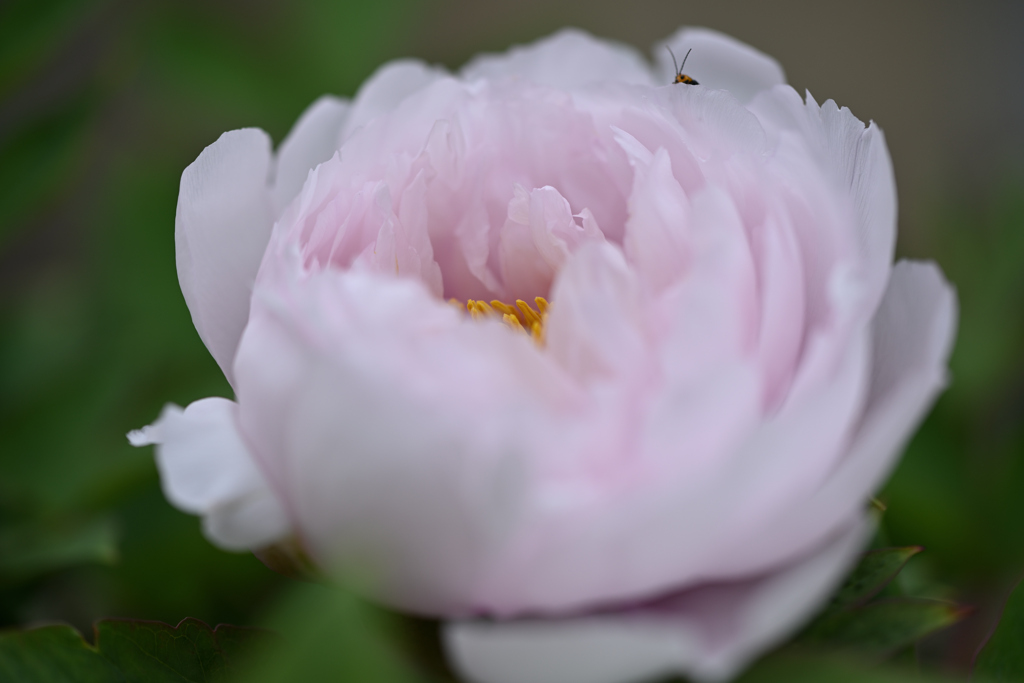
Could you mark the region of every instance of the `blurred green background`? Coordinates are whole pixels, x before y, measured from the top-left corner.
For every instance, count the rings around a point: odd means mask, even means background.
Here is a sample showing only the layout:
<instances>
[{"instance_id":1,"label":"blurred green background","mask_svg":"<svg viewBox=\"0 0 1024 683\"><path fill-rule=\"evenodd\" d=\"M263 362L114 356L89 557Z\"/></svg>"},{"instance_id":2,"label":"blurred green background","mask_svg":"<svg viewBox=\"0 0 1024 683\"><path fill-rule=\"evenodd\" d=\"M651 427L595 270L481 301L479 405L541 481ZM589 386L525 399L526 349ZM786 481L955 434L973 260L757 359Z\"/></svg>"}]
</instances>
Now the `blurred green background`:
<instances>
[{"instance_id":1,"label":"blurred green background","mask_svg":"<svg viewBox=\"0 0 1024 683\"><path fill-rule=\"evenodd\" d=\"M881 498L888 504L883 529L893 543L927 546L907 572L920 591L975 604L975 614L928 644L925 654L937 665L962 670L996 618L1009 589L1024 571L1024 83L1024 7L1018 0L862 2L704 2L577 0L375 0L371 2L254 0L8 0L0 4L0 627L64 620L84 629L101 616L259 624L288 585L251 556L217 551L200 534L198 520L170 508L161 494L150 451L130 449L123 434L153 420L166 400L182 404L231 391L195 333L178 288L174 265L173 220L180 173L224 130L258 125L279 142L303 109L323 92L349 96L381 61L411 55L455 68L478 50L497 51L572 24L644 49L684 24L709 26L733 34L781 60L794 86L837 101L885 129L900 183L902 254L938 260L959 291L962 311L951 386L921 430Z\"/></svg>"}]
</instances>

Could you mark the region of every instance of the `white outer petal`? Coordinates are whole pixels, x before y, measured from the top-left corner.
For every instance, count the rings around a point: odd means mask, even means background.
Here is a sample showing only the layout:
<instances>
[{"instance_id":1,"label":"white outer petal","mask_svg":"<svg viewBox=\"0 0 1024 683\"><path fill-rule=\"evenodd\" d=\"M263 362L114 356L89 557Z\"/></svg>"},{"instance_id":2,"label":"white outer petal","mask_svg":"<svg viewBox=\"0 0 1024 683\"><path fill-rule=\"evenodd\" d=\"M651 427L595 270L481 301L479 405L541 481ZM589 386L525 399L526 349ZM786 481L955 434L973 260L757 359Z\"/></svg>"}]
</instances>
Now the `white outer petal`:
<instances>
[{"instance_id":1,"label":"white outer petal","mask_svg":"<svg viewBox=\"0 0 1024 683\"><path fill-rule=\"evenodd\" d=\"M247 321L252 286L270 235L274 217L268 182L272 166L270 138L261 129L249 128L223 133L216 142L206 148L182 173L175 222L176 263L180 286L198 333L229 381L233 381L232 365L240 337Z\"/></svg>"},{"instance_id":2,"label":"white outer petal","mask_svg":"<svg viewBox=\"0 0 1024 683\"><path fill-rule=\"evenodd\" d=\"M203 516L203 530L213 543L228 550L259 549L281 539L289 533L289 521L248 451L236 426L237 404L222 398L207 398L192 403L185 410L169 404L154 425L128 435L133 445L156 444L156 460L164 493L169 501L183 511Z\"/></svg>"},{"instance_id":3,"label":"white outer petal","mask_svg":"<svg viewBox=\"0 0 1024 683\"><path fill-rule=\"evenodd\" d=\"M513 47L504 53L479 55L464 66L460 73L461 77L468 80L515 77L558 88L572 89L591 83L610 81L650 85L655 85L649 68L640 54L632 47L607 40L597 38L579 29L567 28L527 45Z\"/></svg>"},{"instance_id":4,"label":"white outer petal","mask_svg":"<svg viewBox=\"0 0 1024 683\"><path fill-rule=\"evenodd\" d=\"M688 50L693 49L683 71L704 86L728 91L742 103L750 101L757 93L786 82L783 69L774 59L750 46L727 35L709 29L685 27L654 47L655 71L659 83L669 84L674 82L675 75L671 56L665 46L671 47L678 60L683 60Z\"/></svg>"},{"instance_id":5,"label":"white outer petal","mask_svg":"<svg viewBox=\"0 0 1024 683\"><path fill-rule=\"evenodd\" d=\"M278 148L274 186L271 192L276 216L280 216L282 211L300 191L311 170L334 155L339 146L339 136L350 107L349 102L330 95L323 95L306 109Z\"/></svg>"},{"instance_id":6,"label":"white outer petal","mask_svg":"<svg viewBox=\"0 0 1024 683\"><path fill-rule=\"evenodd\" d=\"M687 675L698 681L726 681L761 653L780 642L803 623L837 586L864 543L868 526L861 518L812 554L783 569L752 580L696 588L651 609L546 620L498 622L449 622L444 633L446 650L456 669L475 683L637 683L675 674Z\"/></svg>"},{"instance_id":7,"label":"white outer petal","mask_svg":"<svg viewBox=\"0 0 1024 683\"><path fill-rule=\"evenodd\" d=\"M404 59L386 63L374 72L361 86L354 99L337 141L338 148L358 128L364 126L375 118L393 110L406 98L448 74L443 69L430 66L418 60Z\"/></svg>"},{"instance_id":8,"label":"white outer petal","mask_svg":"<svg viewBox=\"0 0 1024 683\"><path fill-rule=\"evenodd\" d=\"M781 86L760 94L749 106L761 122L771 139L776 140L782 131L790 130L798 132L807 141L810 148L821 151L821 162L839 188L847 193L857 214L856 239L861 259L862 277L868 288L866 305L873 309L884 294L891 269L896 240L897 202L894 171L883 133L873 121L866 125L846 107L840 108L832 99L819 106L810 94L806 93L806 102L790 86Z\"/></svg>"}]
</instances>

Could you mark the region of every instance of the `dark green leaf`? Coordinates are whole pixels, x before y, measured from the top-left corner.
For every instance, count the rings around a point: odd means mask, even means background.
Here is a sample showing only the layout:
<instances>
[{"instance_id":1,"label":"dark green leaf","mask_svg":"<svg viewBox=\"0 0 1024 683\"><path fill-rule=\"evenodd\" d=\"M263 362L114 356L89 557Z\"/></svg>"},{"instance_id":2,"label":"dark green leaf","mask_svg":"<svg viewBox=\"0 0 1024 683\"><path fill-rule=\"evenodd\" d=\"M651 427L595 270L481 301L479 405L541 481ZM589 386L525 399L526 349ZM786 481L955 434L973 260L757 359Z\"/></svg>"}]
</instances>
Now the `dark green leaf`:
<instances>
[{"instance_id":1,"label":"dark green leaf","mask_svg":"<svg viewBox=\"0 0 1024 683\"><path fill-rule=\"evenodd\" d=\"M267 631L221 625L214 629L195 619L185 619L175 627L159 622L106 619L95 624L96 647L88 645L74 628L63 625L3 633L0 637L0 681L24 681L34 683L205 683L223 681L235 672L247 653L272 637Z\"/></svg>"},{"instance_id":2,"label":"dark green leaf","mask_svg":"<svg viewBox=\"0 0 1024 683\"><path fill-rule=\"evenodd\" d=\"M220 681L232 673L246 647L267 639L270 635L264 631L220 625L215 630L195 619L185 619L175 627L159 622L106 619L96 623L97 640L100 653L115 665L129 683L183 683Z\"/></svg>"},{"instance_id":3,"label":"dark green leaf","mask_svg":"<svg viewBox=\"0 0 1024 683\"><path fill-rule=\"evenodd\" d=\"M943 677L923 675L894 666L870 666L863 661L833 653L816 653L792 650L784 650L764 658L741 676L735 683L941 683L951 680Z\"/></svg>"},{"instance_id":4,"label":"dark green leaf","mask_svg":"<svg viewBox=\"0 0 1024 683\"><path fill-rule=\"evenodd\" d=\"M876 595L899 574L908 560L923 549L919 546L883 548L867 552L843 585L836 593L820 618L826 618L842 610L863 604Z\"/></svg>"},{"instance_id":5,"label":"dark green leaf","mask_svg":"<svg viewBox=\"0 0 1024 683\"><path fill-rule=\"evenodd\" d=\"M1019 583L1008 599L997 628L977 655L974 666L974 672L985 676L994 681L1024 681L1024 589Z\"/></svg>"},{"instance_id":6,"label":"dark green leaf","mask_svg":"<svg viewBox=\"0 0 1024 683\"><path fill-rule=\"evenodd\" d=\"M83 640L82 636L71 626L56 625L22 631L9 631L0 633L0 681L35 683L122 683L126 680L114 666Z\"/></svg>"},{"instance_id":7,"label":"dark green leaf","mask_svg":"<svg viewBox=\"0 0 1024 683\"><path fill-rule=\"evenodd\" d=\"M954 603L938 600L915 598L899 598L881 600L859 607L842 611L826 619L818 621L802 638L802 642L838 649L855 651L871 658L885 657L935 631L953 624L964 616L964 610Z\"/></svg>"}]
</instances>

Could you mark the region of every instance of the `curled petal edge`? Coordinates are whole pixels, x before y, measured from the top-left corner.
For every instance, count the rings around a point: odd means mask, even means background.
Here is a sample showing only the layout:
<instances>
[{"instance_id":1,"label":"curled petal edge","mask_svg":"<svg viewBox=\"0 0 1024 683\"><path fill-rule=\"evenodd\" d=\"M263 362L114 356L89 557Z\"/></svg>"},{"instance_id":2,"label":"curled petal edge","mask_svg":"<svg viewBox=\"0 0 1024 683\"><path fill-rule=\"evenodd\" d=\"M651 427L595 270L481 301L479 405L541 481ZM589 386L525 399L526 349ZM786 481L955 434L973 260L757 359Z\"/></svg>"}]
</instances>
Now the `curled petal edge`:
<instances>
[{"instance_id":1,"label":"curled petal edge","mask_svg":"<svg viewBox=\"0 0 1024 683\"><path fill-rule=\"evenodd\" d=\"M156 445L156 461L165 495L170 502L183 511L202 516L204 533L215 545L228 550L249 550L267 547L287 537L290 532L290 524L285 512L254 461L236 427L237 404L224 398L208 398L194 402L184 409L172 404L167 405L155 424L127 434L132 446Z\"/></svg>"}]
</instances>

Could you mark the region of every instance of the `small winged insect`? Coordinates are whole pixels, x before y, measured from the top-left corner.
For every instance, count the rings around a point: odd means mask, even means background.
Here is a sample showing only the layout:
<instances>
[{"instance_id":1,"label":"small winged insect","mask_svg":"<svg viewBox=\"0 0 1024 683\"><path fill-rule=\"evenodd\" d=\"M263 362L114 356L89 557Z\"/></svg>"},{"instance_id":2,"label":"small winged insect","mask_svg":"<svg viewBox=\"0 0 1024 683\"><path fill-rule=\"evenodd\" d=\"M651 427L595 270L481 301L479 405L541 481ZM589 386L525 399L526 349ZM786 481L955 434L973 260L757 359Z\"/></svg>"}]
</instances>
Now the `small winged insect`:
<instances>
[{"instance_id":1,"label":"small winged insect","mask_svg":"<svg viewBox=\"0 0 1024 683\"><path fill-rule=\"evenodd\" d=\"M675 76L674 83L682 83L690 85L698 85L699 83L688 75L682 73L682 69L685 67L685 63L692 49L688 50L683 60L682 64L677 64L675 56L670 47L666 46L672 57L675 70Z\"/></svg>"}]
</instances>

